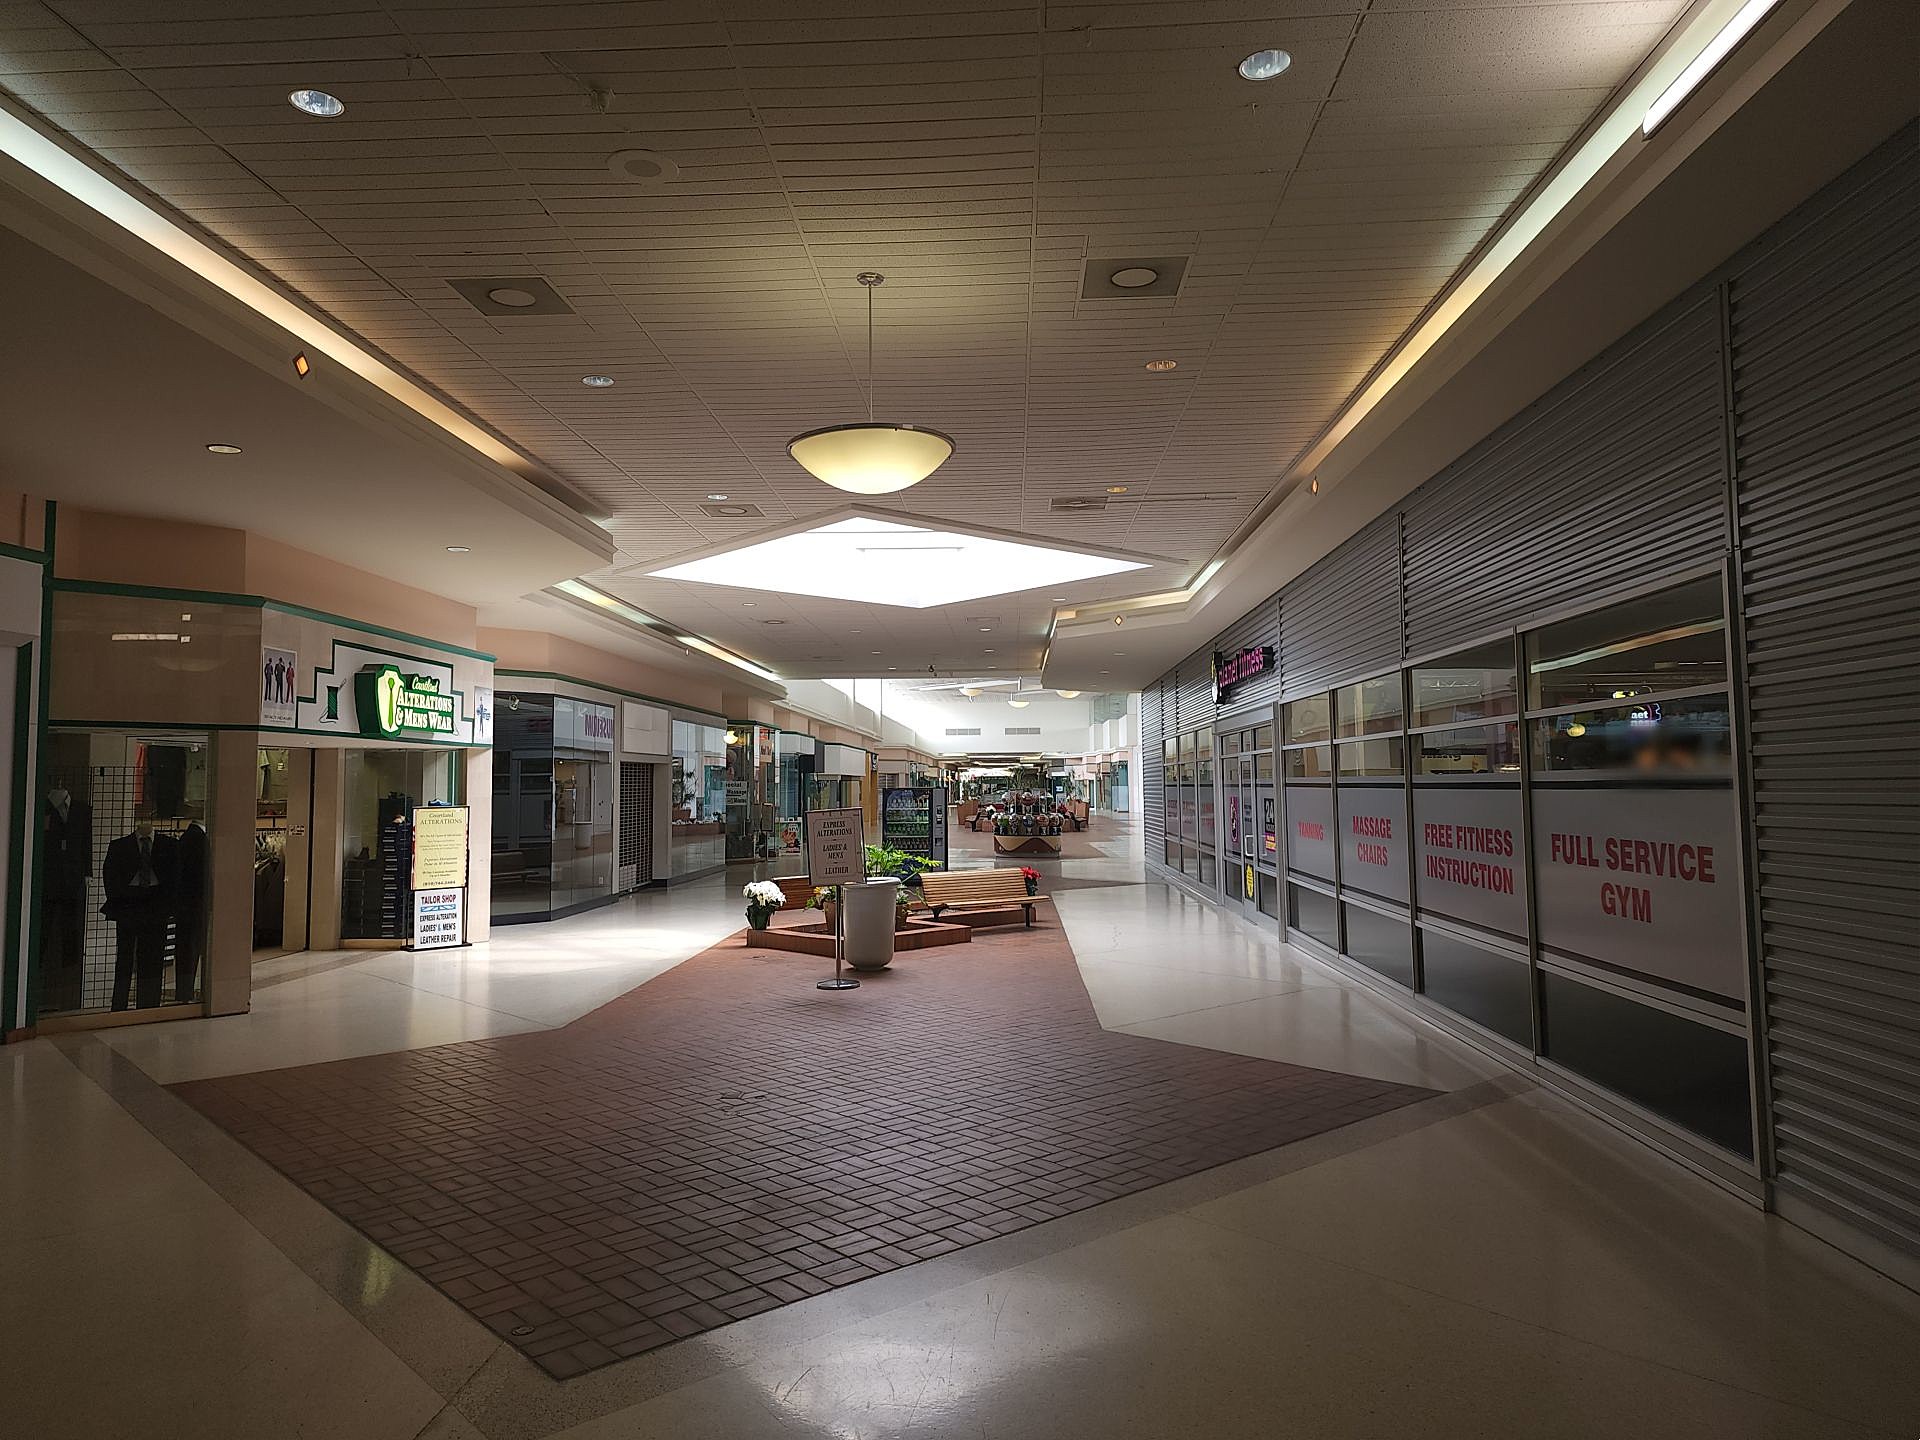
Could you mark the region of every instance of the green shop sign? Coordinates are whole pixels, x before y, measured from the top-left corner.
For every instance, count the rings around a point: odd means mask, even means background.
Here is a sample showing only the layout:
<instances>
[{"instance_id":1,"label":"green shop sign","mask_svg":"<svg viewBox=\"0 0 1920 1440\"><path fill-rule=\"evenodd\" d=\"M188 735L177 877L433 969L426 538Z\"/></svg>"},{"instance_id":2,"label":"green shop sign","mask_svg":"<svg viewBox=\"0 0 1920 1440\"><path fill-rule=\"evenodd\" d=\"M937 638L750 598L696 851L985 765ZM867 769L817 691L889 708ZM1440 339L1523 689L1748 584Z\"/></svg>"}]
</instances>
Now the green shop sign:
<instances>
[{"instance_id":1,"label":"green shop sign","mask_svg":"<svg viewBox=\"0 0 1920 1440\"><path fill-rule=\"evenodd\" d=\"M439 680L427 675L404 676L396 666L383 665L366 667L355 676L355 698L360 731L365 736L379 738L436 738L453 736L456 730L454 698L441 692Z\"/></svg>"}]
</instances>

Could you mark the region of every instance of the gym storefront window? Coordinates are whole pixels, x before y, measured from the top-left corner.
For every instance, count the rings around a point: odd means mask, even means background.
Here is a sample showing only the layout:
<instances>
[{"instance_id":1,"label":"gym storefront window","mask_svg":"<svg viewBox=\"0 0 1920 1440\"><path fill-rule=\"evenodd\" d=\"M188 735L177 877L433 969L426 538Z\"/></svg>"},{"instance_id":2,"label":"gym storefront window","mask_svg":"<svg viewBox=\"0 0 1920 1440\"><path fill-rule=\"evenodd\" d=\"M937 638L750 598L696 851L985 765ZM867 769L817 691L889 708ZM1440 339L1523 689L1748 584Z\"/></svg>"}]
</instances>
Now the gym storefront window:
<instances>
[{"instance_id":1,"label":"gym storefront window","mask_svg":"<svg viewBox=\"0 0 1920 1440\"><path fill-rule=\"evenodd\" d=\"M1749 1073L1745 1043L1747 972L1722 585L1717 575L1542 627L1527 637L1528 740L1534 773L1530 796L1546 1057L1739 1154L1751 1154Z\"/></svg>"}]
</instances>

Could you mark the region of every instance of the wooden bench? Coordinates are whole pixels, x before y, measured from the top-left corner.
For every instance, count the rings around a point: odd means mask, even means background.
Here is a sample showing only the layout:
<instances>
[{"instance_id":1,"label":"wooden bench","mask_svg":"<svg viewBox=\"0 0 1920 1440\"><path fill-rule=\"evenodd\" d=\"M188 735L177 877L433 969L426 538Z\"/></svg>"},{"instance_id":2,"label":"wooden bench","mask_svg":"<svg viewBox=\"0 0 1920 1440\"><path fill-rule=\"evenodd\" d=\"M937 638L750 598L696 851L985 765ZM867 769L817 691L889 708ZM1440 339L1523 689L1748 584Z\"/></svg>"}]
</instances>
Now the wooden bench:
<instances>
[{"instance_id":1,"label":"wooden bench","mask_svg":"<svg viewBox=\"0 0 1920 1440\"><path fill-rule=\"evenodd\" d=\"M951 872L928 872L921 877L921 887L927 905L936 921L948 908L963 913L980 911L1011 910L1017 906L1024 910L1026 926L1033 926L1035 905L1050 902L1049 897L1027 894L1023 875L1017 868L994 868Z\"/></svg>"}]
</instances>

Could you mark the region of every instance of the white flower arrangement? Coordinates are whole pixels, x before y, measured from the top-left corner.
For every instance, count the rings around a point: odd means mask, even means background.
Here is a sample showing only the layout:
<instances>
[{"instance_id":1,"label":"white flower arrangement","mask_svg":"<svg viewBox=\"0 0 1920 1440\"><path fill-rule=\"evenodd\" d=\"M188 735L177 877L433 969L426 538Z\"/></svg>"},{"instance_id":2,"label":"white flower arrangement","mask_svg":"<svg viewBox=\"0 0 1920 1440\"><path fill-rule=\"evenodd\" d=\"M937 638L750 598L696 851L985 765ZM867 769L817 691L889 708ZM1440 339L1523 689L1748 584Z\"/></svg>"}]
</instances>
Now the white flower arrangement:
<instances>
[{"instance_id":1,"label":"white flower arrangement","mask_svg":"<svg viewBox=\"0 0 1920 1440\"><path fill-rule=\"evenodd\" d=\"M776 883L769 881L760 881L750 883L743 887L742 896L753 905L767 907L782 906L786 904L786 896Z\"/></svg>"}]
</instances>

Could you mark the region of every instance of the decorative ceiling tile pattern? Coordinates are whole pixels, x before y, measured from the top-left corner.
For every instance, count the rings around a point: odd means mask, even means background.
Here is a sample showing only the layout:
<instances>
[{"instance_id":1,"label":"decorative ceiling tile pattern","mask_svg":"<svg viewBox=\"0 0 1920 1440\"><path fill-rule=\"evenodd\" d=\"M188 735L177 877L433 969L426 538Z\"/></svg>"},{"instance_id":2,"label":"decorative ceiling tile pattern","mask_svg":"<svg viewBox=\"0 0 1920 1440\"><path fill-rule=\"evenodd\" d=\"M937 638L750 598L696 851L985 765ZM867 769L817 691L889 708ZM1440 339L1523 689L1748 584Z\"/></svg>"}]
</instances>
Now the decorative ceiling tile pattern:
<instances>
[{"instance_id":1,"label":"decorative ceiling tile pattern","mask_svg":"<svg viewBox=\"0 0 1920 1440\"><path fill-rule=\"evenodd\" d=\"M877 299L878 414L941 428L960 442L953 461L898 502L917 514L1166 557L1167 565L1062 591L1074 603L1181 584L1217 550L1484 237L1662 37L1685 0L1036 0L358 0L352 7L296 0L12 0L0 6L0 86L451 398L603 507L623 556L598 582L635 604L793 673L880 673L881 663L975 670L993 662L964 618L652 580L645 572L672 556L842 502L785 455L791 435L866 413L864 268L889 276ZM1081 299L1089 258L1187 256L1177 296ZM451 288L453 278L543 275L573 314L485 316ZM1053 596L1030 591L993 602L1004 626L999 665L1038 664ZM679 172L663 184L616 174L609 157L634 148L665 156ZM1240 56L1271 45L1292 52L1287 74L1257 86L1234 76ZM285 102L301 86L341 95L346 115L317 121ZM702 513L711 493L760 507L765 522ZM1098 512L1056 512L1053 500L1128 488Z\"/></svg>"}]
</instances>

